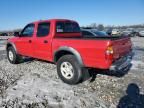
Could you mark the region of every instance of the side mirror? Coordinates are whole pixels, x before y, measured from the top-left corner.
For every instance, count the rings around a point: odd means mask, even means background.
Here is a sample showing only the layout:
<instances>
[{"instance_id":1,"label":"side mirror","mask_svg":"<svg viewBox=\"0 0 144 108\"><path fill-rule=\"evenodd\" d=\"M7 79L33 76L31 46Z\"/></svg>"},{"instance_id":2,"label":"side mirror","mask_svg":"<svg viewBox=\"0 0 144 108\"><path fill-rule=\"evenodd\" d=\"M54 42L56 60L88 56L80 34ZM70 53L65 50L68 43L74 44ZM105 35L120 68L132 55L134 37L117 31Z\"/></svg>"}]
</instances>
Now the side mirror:
<instances>
[{"instance_id":1,"label":"side mirror","mask_svg":"<svg viewBox=\"0 0 144 108\"><path fill-rule=\"evenodd\" d=\"M18 32L14 32L14 36L17 37L21 36L20 35L20 33Z\"/></svg>"}]
</instances>

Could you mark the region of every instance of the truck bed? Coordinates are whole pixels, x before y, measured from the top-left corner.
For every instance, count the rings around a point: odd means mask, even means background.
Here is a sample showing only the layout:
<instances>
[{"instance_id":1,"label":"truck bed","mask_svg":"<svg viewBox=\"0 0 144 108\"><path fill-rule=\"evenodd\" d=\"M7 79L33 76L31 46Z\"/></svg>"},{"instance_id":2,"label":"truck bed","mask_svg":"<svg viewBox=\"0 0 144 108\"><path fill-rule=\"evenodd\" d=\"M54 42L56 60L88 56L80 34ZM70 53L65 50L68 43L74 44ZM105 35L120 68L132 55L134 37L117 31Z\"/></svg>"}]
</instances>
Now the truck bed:
<instances>
[{"instance_id":1,"label":"truck bed","mask_svg":"<svg viewBox=\"0 0 144 108\"><path fill-rule=\"evenodd\" d=\"M129 52L130 52L131 46L131 42L129 37L96 37L92 38L74 37L60 37L58 38L54 38L53 43L54 43L53 46L54 48L52 49L57 49L62 46L68 46L73 48L79 52L81 54L82 58L83 61L86 67L92 67L104 69L108 69L110 66L115 60L120 58ZM106 51L107 48L109 44L112 44L114 51L114 58L111 60L107 60L105 55Z\"/></svg>"}]
</instances>

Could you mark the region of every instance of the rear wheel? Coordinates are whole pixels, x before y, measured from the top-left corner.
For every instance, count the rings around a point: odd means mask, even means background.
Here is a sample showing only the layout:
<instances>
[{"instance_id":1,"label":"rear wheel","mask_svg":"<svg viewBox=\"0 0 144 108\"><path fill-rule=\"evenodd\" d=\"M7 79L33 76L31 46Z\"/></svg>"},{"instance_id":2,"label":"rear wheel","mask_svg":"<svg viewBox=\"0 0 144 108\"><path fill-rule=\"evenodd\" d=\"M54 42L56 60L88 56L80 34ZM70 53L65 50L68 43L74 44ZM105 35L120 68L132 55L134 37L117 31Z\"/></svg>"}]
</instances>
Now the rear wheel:
<instances>
[{"instance_id":1,"label":"rear wheel","mask_svg":"<svg viewBox=\"0 0 144 108\"><path fill-rule=\"evenodd\" d=\"M78 62L77 61L75 57L76 56L70 55L66 55L62 57L58 60L57 65L57 69L58 75L61 79L62 81L68 84L75 84L79 83L82 78L82 69Z\"/></svg>"},{"instance_id":2,"label":"rear wheel","mask_svg":"<svg viewBox=\"0 0 144 108\"><path fill-rule=\"evenodd\" d=\"M22 56L18 55L13 47L8 47L7 52L7 57L10 63L15 64L17 64L21 62L22 60Z\"/></svg>"}]
</instances>

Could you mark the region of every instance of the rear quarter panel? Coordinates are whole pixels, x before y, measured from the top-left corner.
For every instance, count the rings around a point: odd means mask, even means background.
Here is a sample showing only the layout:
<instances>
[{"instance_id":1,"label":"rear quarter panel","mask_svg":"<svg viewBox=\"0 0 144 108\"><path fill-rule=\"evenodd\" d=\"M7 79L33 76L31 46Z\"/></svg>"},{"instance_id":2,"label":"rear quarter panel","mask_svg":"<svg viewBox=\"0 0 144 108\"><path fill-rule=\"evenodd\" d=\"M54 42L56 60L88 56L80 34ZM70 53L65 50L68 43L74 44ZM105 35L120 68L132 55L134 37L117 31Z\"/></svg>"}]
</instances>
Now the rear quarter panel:
<instances>
[{"instance_id":1,"label":"rear quarter panel","mask_svg":"<svg viewBox=\"0 0 144 108\"><path fill-rule=\"evenodd\" d=\"M52 44L53 53L59 49L60 47L64 46L71 47L77 51L78 51L82 58L83 62L86 68L87 67L91 67L104 69L108 69L111 63L111 61L106 60L105 55L105 51L109 43L109 41L107 40L97 40L81 39L74 39L60 38L57 38L53 39L53 46Z\"/></svg>"}]
</instances>

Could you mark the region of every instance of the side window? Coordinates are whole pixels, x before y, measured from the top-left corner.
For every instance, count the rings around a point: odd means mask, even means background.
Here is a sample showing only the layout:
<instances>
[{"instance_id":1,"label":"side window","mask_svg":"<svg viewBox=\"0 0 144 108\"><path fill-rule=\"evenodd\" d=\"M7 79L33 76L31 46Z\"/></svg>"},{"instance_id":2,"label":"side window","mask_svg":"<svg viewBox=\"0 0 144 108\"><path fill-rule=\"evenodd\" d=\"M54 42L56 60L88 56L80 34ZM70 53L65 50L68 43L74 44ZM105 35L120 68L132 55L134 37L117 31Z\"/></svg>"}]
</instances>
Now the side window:
<instances>
[{"instance_id":1,"label":"side window","mask_svg":"<svg viewBox=\"0 0 144 108\"><path fill-rule=\"evenodd\" d=\"M64 23L60 22L59 21L56 25L56 32L59 33L64 32Z\"/></svg>"},{"instance_id":2,"label":"side window","mask_svg":"<svg viewBox=\"0 0 144 108\"><path fill-rule=\"evenodd\" d=\"M82 31L82 35L85 37L95 36L93 34L87 31Z\"/></svg>"},{"instance_id":3,"label":"side window","mask_svg":"<svg viewBox=\"0 0 144 108\"><path fill-rule=\"evenodd\" d=\"M79 33L80 31L79 25L76 23L67 21L65 22L57 22L56 25L56 32L59 33Z\"/></svg>"},{"instance_id":4,"label":"side window","mask_svg":"<svg viewBox=\"0 0 144 108\"><path fill-rule=\"evenodd\" d=\"M50 23L39 23L38 26L37 33L37 37L43 37L48 35L50 31Z\"/></svg>"},{"instance_id":5,"label":"side window","mask_svg":"<svg viewBox=\"0 0 144 108\"><path fill-rule=\"evenodd\" d=\"M21 33L21 37L32 37L34 32L34 24L30 24L28 25L23 29Z\"/></svg>"},{"instance_id":6,"label":"side window","mask_svg":"<svg viewBox=\"0 0 144 108\"><path fill-rule=\"evenodd\" d=\"M69 33L73 32L73 27L72 23L66 22L65 25L65 32L69 32L67 33L71 32Z\"/></svg>"}]
</instances>

